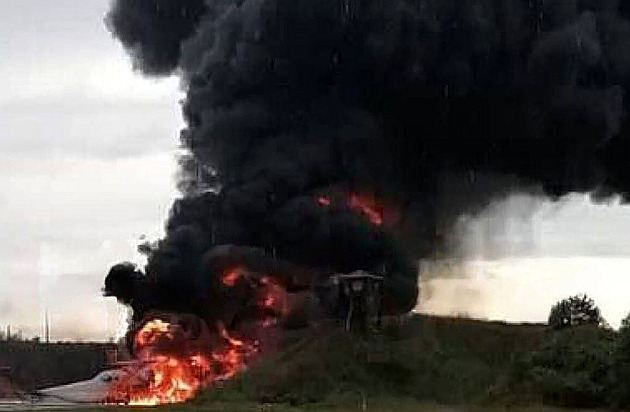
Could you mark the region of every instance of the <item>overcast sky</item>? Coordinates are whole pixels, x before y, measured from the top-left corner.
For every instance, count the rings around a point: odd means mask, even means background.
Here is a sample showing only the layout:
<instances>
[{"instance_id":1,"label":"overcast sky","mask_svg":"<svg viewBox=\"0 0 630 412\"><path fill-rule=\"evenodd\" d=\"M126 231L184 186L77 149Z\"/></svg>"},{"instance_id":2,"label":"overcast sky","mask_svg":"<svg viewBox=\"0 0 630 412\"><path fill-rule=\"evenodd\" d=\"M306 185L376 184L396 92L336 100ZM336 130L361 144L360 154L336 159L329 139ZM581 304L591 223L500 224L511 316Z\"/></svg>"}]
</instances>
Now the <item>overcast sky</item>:
<instances>
[{"instance_id":1,"label":"overcast sky","mask_svg":"<svg viewBox=\"0 0 630 412\"><path fill-rule=\"evenodd\" d=\"M110 265L124 259L134 259L135 247L141 235L158 236L173 196L174 152L181 123L178 101L180 97L177 79L147 80L133 74L122 48L110 38L103 24L103 16L108 6L107 0L2 0L3 11L0 20L0 205L0 325L13 324L13 331L21 329L26 336L40 334L45 308L52 314L52 339L104 339L115 334L123 315L113 300L100 297L103 278Z\"/></svg>"},{"instance_id":2,"label":"overcast sky","mask_svg":"<svg viewBox=\"0 0 630 412\"><path fill-rule=\"evenodd\" d=\"M630 309L630 207L620 205L618 200L612 199L608 204L593 204L587 195L574 194L554 203L520 195L512 196L504 201L495 203L477 217L462 218L457 232L462 249L461 258L421 264L421 273L423 280L419 310L432 313L453 315L465 314L473 317L513 321L545 321L551 306L559 300L580 293L586 293L594 299L611 325L617 328Z\"/></svg>"},{"instance_id":3,"label":"overcast sky","mask_svg":"<svg viewBox=\"0 0 630 412\"><path fill-rule=\"evenodd\" d=\"M107 32L102 21L108 6L108 0L2 0L3 12L0 16L0 261L0 327L12 324L14 331L21 329L26 337L41 334L44 312L47 307L52 317L52 339L108 339L121 328L124 314L113 300L100 297L103 278L110 265L121 260L137 259L135 247L143 233L151 238L159 236L170 204L175 195L174 180L178 130L182 125L178 102L181 98L177 79L147 80L133 74L127 56ZM479 217L463 218L458 231L467 259L423 268L423 288L420 310L442 314L465 313L480 317L514 320L544 320L552 303L558 299L577 292L591 293L612 324L618 324L621 316L630 310L630 301L624 293L630 287L630 208L614 205L593 205L582 195L554 204L517 196L491 207Z\"/></svg>"}]
</instances>

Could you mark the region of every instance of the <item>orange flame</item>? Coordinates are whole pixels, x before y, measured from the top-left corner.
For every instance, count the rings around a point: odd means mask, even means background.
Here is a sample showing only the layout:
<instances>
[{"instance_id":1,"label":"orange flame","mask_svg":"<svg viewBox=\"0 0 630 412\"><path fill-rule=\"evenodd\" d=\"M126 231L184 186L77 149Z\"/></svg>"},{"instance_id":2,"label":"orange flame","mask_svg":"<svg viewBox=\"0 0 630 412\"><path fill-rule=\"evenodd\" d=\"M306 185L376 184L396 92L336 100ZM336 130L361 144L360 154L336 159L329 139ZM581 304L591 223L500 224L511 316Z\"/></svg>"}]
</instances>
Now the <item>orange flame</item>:
<instances>
[{"instance_id":1,"label":"orange flame","mask_svg":"<svg viewBox=\"0 0 630 412\"><path fill-rule=\"evenodd\" d=\"M137 333L136 337L136 341L138 345L142 347L151 345L155 343L159 337L165 335L171 337L170 330L170 324L159 319L157 319L146 323L142 329Z\"/></svg>"},{"instance_id":2,"label":"orange flame","mask_svg":"<svg viewBox=\"0 0 630 412\"><path fill-rule=\"evenodd\" d=\"M216 326L223 341L223 346L207 353L186 353L180 354L160 353L157 343L164 339L175 341L176 337L171 331L171 324L158 319L146 323L136 336L136 342L139 348L139 360L126 369L124 374L110 389L109 399L111 403L123 403L131 405L154 405L184 402L194 396L200 388L209 386L216 382L232 378L246 368L248 360L258 351L257 342L249 343L232 337L221 323Z\"/></svg>"}]
</instances>

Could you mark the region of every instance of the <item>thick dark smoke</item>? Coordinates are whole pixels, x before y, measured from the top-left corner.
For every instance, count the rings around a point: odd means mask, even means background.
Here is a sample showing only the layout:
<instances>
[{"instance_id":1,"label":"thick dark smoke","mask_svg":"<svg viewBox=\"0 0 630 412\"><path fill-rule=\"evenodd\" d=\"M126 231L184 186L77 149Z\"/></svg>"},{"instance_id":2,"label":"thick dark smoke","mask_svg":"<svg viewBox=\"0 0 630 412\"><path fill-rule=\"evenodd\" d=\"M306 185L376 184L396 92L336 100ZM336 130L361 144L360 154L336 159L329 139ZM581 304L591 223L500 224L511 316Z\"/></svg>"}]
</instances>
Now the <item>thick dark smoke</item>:
<instances>
[{"instance_id":1,"label":"thick dark smoke","mask_svg":"<svg viewBox=\"0 0 630 412\"><path fill-rule=\"evenodd\" d=\"M136 68L149 75L179 73L188 96L182 105L187 126L181 133L181 144L188 150L181 167L183 198L174 204L167 226L167 235L151 253L145 275L124 270L126 282L134 285L131 300L166 306L183 302L212 300L214 272L208 269L204 255L216 245L229 244L259 247L286 260L327 273L376 268L384 262L389 265L387 287L390 308L401 312L415 305L417 270L407 262L435 251L450 223L461 213L477 210L493 199L515 190L539 190L553 198L575 191L593 193L594 197L630 196L630 172L626 166L630 148L630 123L625 122L628 103L624 98L630 83L630 7L618 0L116 0L107 19L111 31L132 54ZM355 192L384 209L385 224L376 227L343 200ZM316 200L323 195L331 197L331 206L323 207ZM444 193L444 186L463 189Z\"/></svg>"}]
</instances>

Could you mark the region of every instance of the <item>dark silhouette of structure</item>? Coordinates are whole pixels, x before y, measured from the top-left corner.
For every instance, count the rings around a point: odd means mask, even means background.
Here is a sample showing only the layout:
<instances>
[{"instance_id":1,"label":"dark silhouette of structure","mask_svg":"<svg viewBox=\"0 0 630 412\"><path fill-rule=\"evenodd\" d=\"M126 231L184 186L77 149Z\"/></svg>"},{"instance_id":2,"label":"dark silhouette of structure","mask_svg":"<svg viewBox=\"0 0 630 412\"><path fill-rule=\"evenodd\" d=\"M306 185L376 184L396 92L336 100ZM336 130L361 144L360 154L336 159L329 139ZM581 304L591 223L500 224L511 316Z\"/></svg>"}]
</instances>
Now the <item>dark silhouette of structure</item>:
<instances>
[{"instance_id":1,"label":"dark silhouette of structure","mask_svg":"<svg viewBox=\"0 0 630 412\"><path fill-rule=\"evenodd\" d=\"M337 275L333 277L333 282L337 283L339 287L339 295L341 310L341 314L344 320L344 327L347 332L366 332L370 326L380 327L382 314L383 276L376 275L360 270L345 274Z\"/></svg>"}]
</instances>

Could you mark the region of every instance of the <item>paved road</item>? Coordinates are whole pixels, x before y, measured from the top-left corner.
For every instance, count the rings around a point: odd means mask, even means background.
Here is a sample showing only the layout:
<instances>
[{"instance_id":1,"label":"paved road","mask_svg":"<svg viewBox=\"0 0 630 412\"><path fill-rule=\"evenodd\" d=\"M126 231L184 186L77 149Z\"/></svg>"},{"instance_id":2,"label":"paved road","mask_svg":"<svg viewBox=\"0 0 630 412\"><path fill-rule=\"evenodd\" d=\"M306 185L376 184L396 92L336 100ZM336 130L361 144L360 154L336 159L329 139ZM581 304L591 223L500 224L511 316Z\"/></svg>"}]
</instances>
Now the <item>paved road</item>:
<instances>
[{"instance_id":1,"label":"paved road","mask_svg":"<svg viewBox=\"0 0 630 412\"><path fill-rule=\"evenodd\" d=\"M62 411L85 408L86 404L77 404L62 402L32 402L6 401L0 400L0 412L25 411Z\"/></svg>"}]
</instances>

